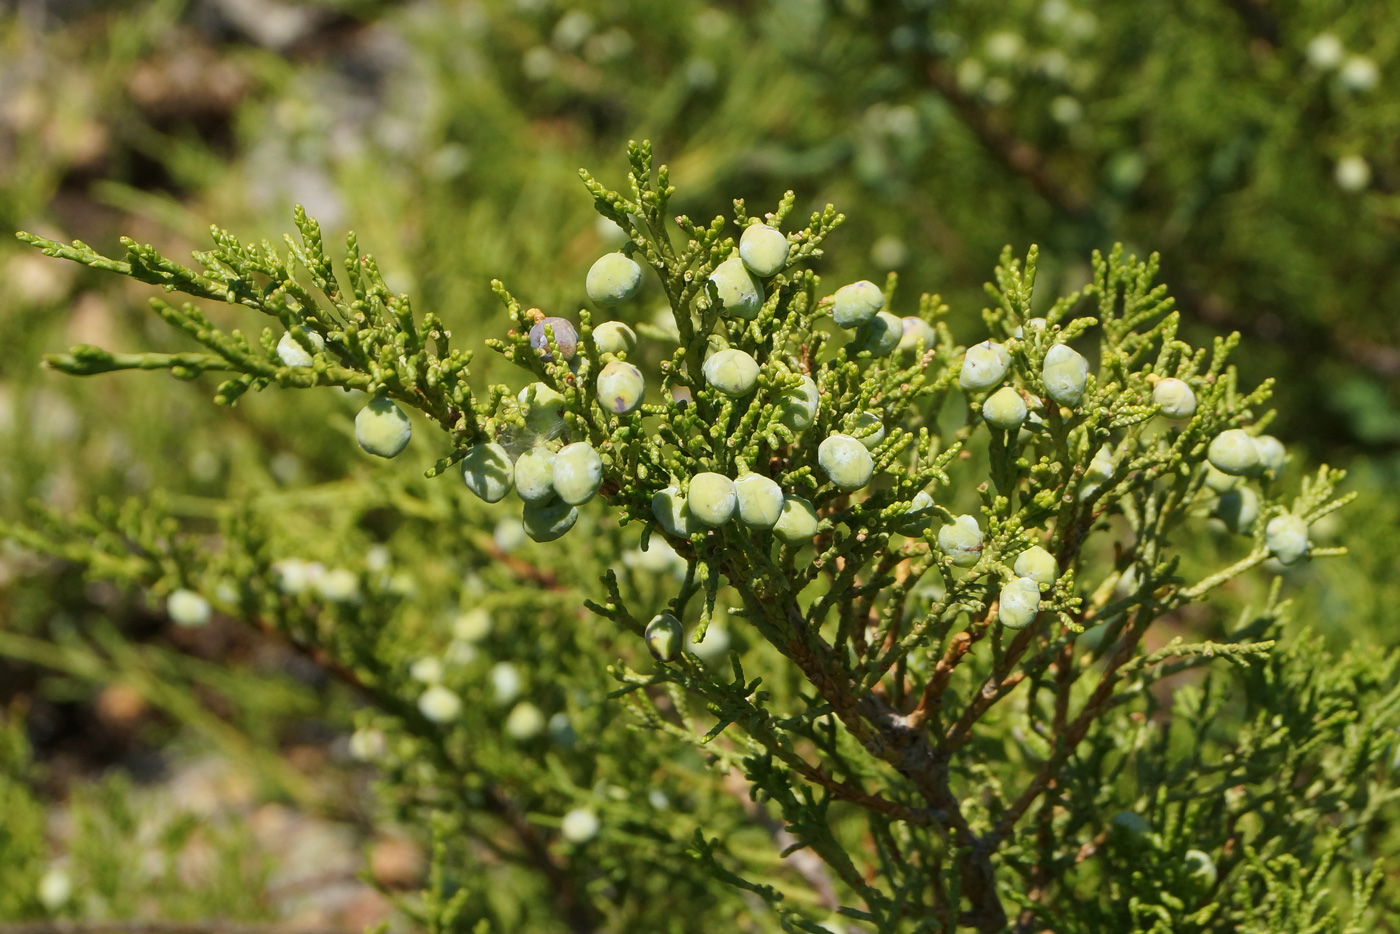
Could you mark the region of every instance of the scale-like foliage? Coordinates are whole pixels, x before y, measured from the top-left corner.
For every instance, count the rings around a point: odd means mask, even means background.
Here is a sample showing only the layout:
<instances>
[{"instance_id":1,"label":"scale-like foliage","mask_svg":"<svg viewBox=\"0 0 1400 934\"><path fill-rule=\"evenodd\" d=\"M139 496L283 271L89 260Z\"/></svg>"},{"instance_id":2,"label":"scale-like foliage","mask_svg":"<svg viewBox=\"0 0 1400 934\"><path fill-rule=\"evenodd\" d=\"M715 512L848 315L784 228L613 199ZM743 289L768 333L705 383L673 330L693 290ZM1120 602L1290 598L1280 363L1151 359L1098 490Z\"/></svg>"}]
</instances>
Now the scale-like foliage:
<instances>
[{"instance_id":1,"label":"scale-like foliage","mask_svg":"<svg viewBox=\"0 0 1400 934\"><path fill-rule=\"evenodd\" d=\"M163 596L182 591L288 640L371 703L358 741L382 760L385 790L404 818L435 829L434 876L416 914L431 929L462 929L506 911L470 869L477 857L453 841L464 833L548 887L559 918L577 930L628 923L658 909L647 900L701 885L697 870L760 899L784 929L813 931L831 910L879 930L1234 930L1267 914L1273 930L1354 930L1377 883L1346 846L1393 799L1377 735L1396 723L1395 660L1382 657L1311 667L1312 642L1277 643L1287 606L1276 585L1265 607L1197 642L1173 635L1180 616L1268 562L1292 564L1342 553L1307 542L1307 527L1346 503L1328 467L1294 484L1267 427L1270 384L1242 388L1230 361L1238 336L1197 349L1185 342L1154 257L1095 253L1091 283L1033 312L1038 253L1002 254L977 342L958 345L934 295L893 317L898 282L825 290L809 267L843 217L829 206L791 230L792 194L771 213L698 223L668 211L674 191L647 144L633 144L624 192L583 174L599 212L628 235L622 251L660 283L668 319L633 323L642 340L598 341L594 314L547 315L494 284L515 328L486 343L526 374L519 384L472 391L469 360L439 320L392 293L353 237L339 267L324 251L319 227L298 209L299 241L246 246L218 228L197 272L128 240L123 260L22 233L44 252L205 300L247 307L279 320L255 340L218 328L197 304L151 306L204 351L133 355L80 346L47 362L72 375L164 368L180 379L227 371L215 401L234 405L248 390L329 386L368 394L370 416L416 409L443 432L428 478L340 490L323 505L332 572L279 551L286 505L226 509L212 540L148 504L4 529L13 540ZM350 519L382 500L422 527L421 540L469 582L403 581L379 568L353 569L367 543ZM483 510L438 476L459 462L469 490L491 503L526 485L523 454L551 468L531 481L522 530L477 531ZM635 800L671 755L689 747L685 814ZM787 257L754 276L736 256L737 234L760 222L785 233ZM789 856L781 881L739 845L745 822L776 819L771 833ZM608 763L621 794L614 803L579 805L556 822L529 817L585 800L582 779ZM649 620L667 615L692 626L694 654L643 645ZM1217 565L1182 550L1220 520L1239 544ZM638 363L640 405L599 388L600 374ZM531 616L565 620L585 602L596 616L573 633L521 628ZM782 510L767 517L733 482L758 476ZM1350 917L1335 906L1335 870L1355 872ZM582 640L612 645L611 693ZM638 728L578 741L620 708ZM561 749L540 759L511 749L549 732ZM477 643L510 619L492 654L508 658L487 671ZM486 722L518 697L522 679L533 687L506 715L502 746ZM584 537L607 572L569 557ZM436 622L445 603L462 608L454 636ZM366 451L387 452L360 415L356 427ZM726 783L731 769L746 778L748 803ZM502 850L482 821L514 835ZM574 858L596 835L601 859Z\"/></svg>"}]
</instances>

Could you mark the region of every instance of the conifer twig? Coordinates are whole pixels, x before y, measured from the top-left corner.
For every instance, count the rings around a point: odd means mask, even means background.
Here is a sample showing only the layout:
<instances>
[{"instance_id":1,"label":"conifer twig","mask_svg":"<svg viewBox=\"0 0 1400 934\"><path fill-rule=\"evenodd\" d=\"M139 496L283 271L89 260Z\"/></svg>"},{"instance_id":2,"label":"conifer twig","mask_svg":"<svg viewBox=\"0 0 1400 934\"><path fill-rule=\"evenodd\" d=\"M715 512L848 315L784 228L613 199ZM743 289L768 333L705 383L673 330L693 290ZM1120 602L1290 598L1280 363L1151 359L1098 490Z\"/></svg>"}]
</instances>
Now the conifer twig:
<instances>
[{"instance_id":1,"label":"conifer twig","mask_svg":"<svg viewBox=\"0 0 1400 934\"><path fill-rule=\"evenodd\" d=\"M1010 171L1026 179L1036 192L1065 214L1075 217L1087 216L1089 205L1082 195L1064 185L1047 169L1045 157L1036 147L1008 130L997 125L989 114L960 88L952 71L940 61L928 60L925 64L925 72L930 83L955 111L979 142Z\"/></svg>"}]
</instances>

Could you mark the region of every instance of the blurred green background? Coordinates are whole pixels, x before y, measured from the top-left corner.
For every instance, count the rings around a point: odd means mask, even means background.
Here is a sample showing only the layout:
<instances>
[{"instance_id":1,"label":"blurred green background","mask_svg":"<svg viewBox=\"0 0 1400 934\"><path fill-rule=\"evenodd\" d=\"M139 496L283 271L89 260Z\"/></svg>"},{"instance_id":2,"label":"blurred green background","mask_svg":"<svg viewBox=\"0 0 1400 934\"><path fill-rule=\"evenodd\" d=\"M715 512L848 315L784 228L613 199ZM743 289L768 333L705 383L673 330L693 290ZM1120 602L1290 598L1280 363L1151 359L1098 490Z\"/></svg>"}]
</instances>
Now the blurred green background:
<instances>
[{"instance_id":1,"label":"blurred green background","mask_svg":"<svg viewBox=\"0 0 1400 934\"><path fill-rule=\"evenodd\" d=\"M1400 80L1400 16L1383 0L1147 0L694 2L649 0L424 2L230 0L0 2L0 228L83 240L110 254L123 233L178 257L205 246L210 221L250 240L281 237L297 201L321 221L332 244L352 227L395 287L441 317L470 346L508 326L487 282L498 276L525 302L565 315L582 306L585 269L618 235L597 217L576 173L582 165L619 187L626 140L650 138L679 190L677 210L707 219L741 196L760 211L794 188L800 214L832 201L850 217L817 269L828 287L897 270L906 315L922 290L942 294L959 340L977 339L986 281L1001 247L1040 244L1043 300L1085 282L1090 252L1119 242L1157 252L1193 343L1242 330L1244 383L1277 376L1275 434L1287 443L1298 473L1324 460L1348 468L1360 500L1317 536L1353 548L1353 557L1287 573L1305 623L1342 651L1400 644ZM95 776L115 774L155 784L194 772L203 753L250 757L257 748L343 793L345 813L322 815L321 831L387 851L375 878L417 872L422 852L368 828L364 790L337 770L349 703L251 635L217 644L175 642L142 598L85 584L75 572L9 549L0 559L0 711L33 749L39 794L81 816ZM145 309L151 290L62 264L0 237L0 518L23 517L31 500L59 510L162 491L196 512L200 502L368 478L351 436L352 402L332 393L266 393L226 410L212 405L213 378L192 386L128 374L82 382L42 370L41 354L88 342L120 351L189 349ZM118 691L112 667L79 663L71 633L100 618L130 643L169 651L190 692L153 714L149 697ZM260 703L205 704L213 658L258 687ZM217 878L268 880L256 838L228 844L255 854ZM336 919L373 920L384 906L351 885L362 916L340 906ZM483 352L475 375L484 383L504 377L499 361ZM247 889L228 883L228 910L246 910ZM1259 581L1232 596L1258 598Z\"/></svg>"}]
</instances>

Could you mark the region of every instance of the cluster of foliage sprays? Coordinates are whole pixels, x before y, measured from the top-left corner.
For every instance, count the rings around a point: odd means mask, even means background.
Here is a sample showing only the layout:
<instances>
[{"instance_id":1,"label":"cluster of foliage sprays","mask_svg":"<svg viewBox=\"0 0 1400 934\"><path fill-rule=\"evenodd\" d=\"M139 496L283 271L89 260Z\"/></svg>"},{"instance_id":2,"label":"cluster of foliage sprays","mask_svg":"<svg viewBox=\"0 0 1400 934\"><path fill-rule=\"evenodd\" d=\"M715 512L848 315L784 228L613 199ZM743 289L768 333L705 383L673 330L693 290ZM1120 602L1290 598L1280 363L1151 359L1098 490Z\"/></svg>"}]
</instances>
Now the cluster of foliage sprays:
<instances>
[{"instance_id":1,"label":"cluster of foliage sprays","mask_svg":"<svg viewBox=\"0 0 1400 934\"><path fill-rule=\"evenodd\" d=\"M599 308L635 308L652 272L669 306L665 320L628 323L542 313L493 283L516 327L488 344L533 377L526 385L471 391L465 353L433 313L418 317L350 238L343 282L324 250L318 225L297 210L300 243L245 245L218 228L197 272L127 240L124 259L21 234L46 252L201 298L255 308L280 320L256 339L218 329L197 306L153 302L156 313L203 345L201 352L118 354L86 345L49 359L55 369L83 375L126 369L166 369L181 379L225 370L216 401L230 405L249 389L336 386L369 394L355 431L365 452L392 458L410 442L412 408L442 429L450 449L428 475L459 468L468 487L488 503L519 496L525 533L540 543L564 537L595 498L600 522L641 523L643 549L675 549L686 571L668 606L629 606L612 571L593 609L646 642L655 664L615 667L621 695L652 728L676 730L675 693L703 703L715 720L699 744L736 748L754 792L777 805L800 844L816 851L842 885L845 915L890 931L904 923L1003 931L1013 901L1026 931L1047 909L1056 880L1082 861L1072 833L1057 844L1054 823L1067 801L1060 774L1099 721L1161 676L1224 657L1239 665L1272 647L1253 630L1221 641L1139 648L1152 625L1254 567L1341 553L1309 544L1309 525L1345 502L1333 495L1340 473L1323 468L1287 500L1280 489L1286 453L1263 429L1269 385L1243 391L1226 361L1236 337L1196 350L1177 338L1178 318L1149 258L1095 254L1091 284L1032 311L1036 256L1001 258L980 342L961 347L942 320L947 307L925 294L910 317L890 313L895 283L854 282L825 295L811 266L842 217L829 206L792 231L793 194L760 218L735 202L736 239L722 216L705 225L667 214L673 189L645 143L631 146L630 190L613 192L583 172L599 212L626 232L626 245L594 263L584 286ZM739 620L785 659L771 688L745 677L738 653L713 668L685 650L687 619L696 643L721 611ZM1209 520L1240 537L1237 561L1188 575L1171 538ZM825 818L831 806L865 810L876 872L860 870ZM1007 722L1035 756L1007 768L978 737ZM1182 858L1178 876L1204 893L1217 883L1216 857L1195 849ZM707 869L778 904L783 893L730 873L701 833L695 851ZM461 709L440 685L425 690L419 706L432 721L452 721ZM209 617L204 597L186 588L173 596L171 614L196 624ZM1114 822L1123 833L1148 834L1149 822L1129 812ZM796 912L784 923L818 931Z\"/></svg>"}]
</instances>

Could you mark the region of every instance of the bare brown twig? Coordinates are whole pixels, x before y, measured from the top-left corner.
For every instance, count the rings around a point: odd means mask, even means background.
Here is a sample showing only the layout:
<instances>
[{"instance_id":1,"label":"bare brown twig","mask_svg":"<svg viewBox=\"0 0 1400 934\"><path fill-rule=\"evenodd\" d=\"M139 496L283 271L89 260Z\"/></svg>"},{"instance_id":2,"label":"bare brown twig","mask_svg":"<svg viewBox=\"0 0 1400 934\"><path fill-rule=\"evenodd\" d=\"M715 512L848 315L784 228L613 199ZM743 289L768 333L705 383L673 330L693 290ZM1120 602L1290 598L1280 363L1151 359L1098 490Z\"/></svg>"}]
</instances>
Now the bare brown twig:
<instances>
[{"instance_id":1,"label":"bare brown twig","mask_svg":"<svg viewBox=\"0 0 1400 934\"><path fill-rule=\"evenodd\" d=\"M956 633L951 639L943 656L936 665L933 673L926 685L918 705L906 719L911 727L920 727L927 719L930 706L939 702L951 679L954 669L974 643L973 637L967 631Z\"/></svg>"},{"instance_id":2,"label":"bare brown twig","mask_svg":"<svg viewBox=\"0 0 1400 934\"><path fill-rule=\"evenodd\" d=\"M988 839L998 841L1009 836L1015 825L1040 795L1046 791L1061 766L1082 740L1112 697L1114 688L1120 680L1120 669L1134 657L1138 643L1155 616L1145 608L1139 611L1132 624L1124 634L1117 650L1113 655L1094 690L1076 717L1066 725L1062 733L1057 734L1056 748L1021 794L1004 813Z\"/></svg>"},{"instance_id":3,"label":"bare brown twig","mask_svg":"<svg viewBox=\"0 0 1400 934\"><path fill-rule=\"evenodd\" d=\"M834 650L816 632L808 630L805 638L791 638L784 648L847 729L871 754L891 764L910 780L922 798L930 805L932 818L947 828L957 852L962 893L972 908L963 914L962 923L986 934L1003 931L1008 921L996 889L995 871L990 860L991 849L972 830L948 781L946 758L940 758L930 746L924 730L910 727L904 717L884 703L872 690L863 697L854 696L850 682L834 659ZM795 606L789 608L789 626L802 633L804 621Z\"/></svg>"},{"instance_id":4,"label":"bare brown twig","mask_svg":"<svg viewBox=\"0 0 1400 934\"><path fill-rule=\"evenodd\" d=\"M930 83L957 113L963 122L989 152L1011 171L1027 180L1037 193L1065 214L1078 217L1087 216L1090 205L1084 196L1061 183L1047 168L1044 155L1031 144L996 123L988 112L962 90L951 70L940 61L930 60L924 66Z\"/></svg>"},{"instance_id":5,"label":"bare brown twig","mask_svg":"<svg viewBox=\"0 0 1400 934\"><path fill-rule=\"evenodd\" d=\"M945 733L941 745L950 752L965 743L970 736L971 727L993 704L1018 684L1021 678L1013 676L1012 672L1034 638L1037 627L1032 626L1020 631L1009 644L1000 664L995 667L985 680L979 692L971 699L958 719Z\"/></svg>"},{"instance_id":6,"label":"bare brown twig","mask_svg":"<svg viewBox=\"0 0 1400 934\"><path fill-rule=\"evenodd\" d=\"M321 647L308 644L297 639L290 634L278 628L267 618L259 616L248 621L251 626L269 638L289 647L338 680L362 694L369 695L373 692L355 672L333 657Z\"/></svg>"}]
</instances>

